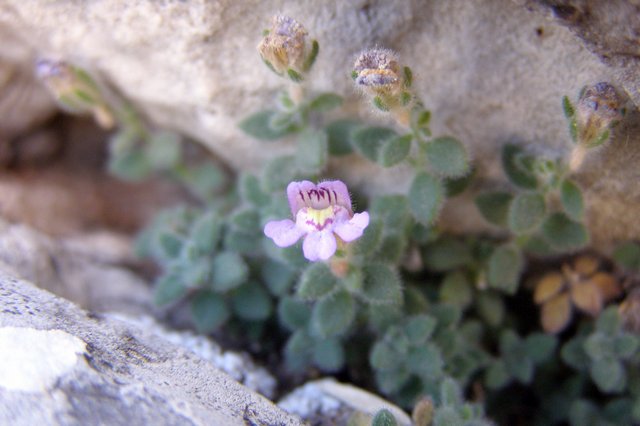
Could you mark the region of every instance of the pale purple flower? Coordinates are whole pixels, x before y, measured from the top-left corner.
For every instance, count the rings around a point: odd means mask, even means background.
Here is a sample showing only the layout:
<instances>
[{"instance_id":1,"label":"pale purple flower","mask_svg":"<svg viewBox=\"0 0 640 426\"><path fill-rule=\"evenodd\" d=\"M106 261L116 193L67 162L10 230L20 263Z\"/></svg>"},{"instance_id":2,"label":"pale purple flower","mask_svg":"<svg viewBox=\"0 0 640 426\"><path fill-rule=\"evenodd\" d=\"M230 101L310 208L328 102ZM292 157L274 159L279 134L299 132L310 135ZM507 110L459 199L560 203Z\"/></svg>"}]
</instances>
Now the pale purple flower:
<instances>
[{"instance_id":1,"label":"pale purple flower","mask_svg":"<svg viewBox=\"0 0 640 426\"><path fill-rule=\"evenodd\" d=\"M309 261L326 260L335 254L337 247L336 234L343 242L351 242L362 236L364 229L369 225L369 216L367 212L353 214L350 197L346 185L342 182L337 180L322 182L316 185L309 181L291 182L287 188L287 194L291 211L295 221L288 219L268 222L264 229L265 235L273 240L278 247L287 247L293 245L304 235L303 250L304 255Z\"/></svg>"}]
</instances>

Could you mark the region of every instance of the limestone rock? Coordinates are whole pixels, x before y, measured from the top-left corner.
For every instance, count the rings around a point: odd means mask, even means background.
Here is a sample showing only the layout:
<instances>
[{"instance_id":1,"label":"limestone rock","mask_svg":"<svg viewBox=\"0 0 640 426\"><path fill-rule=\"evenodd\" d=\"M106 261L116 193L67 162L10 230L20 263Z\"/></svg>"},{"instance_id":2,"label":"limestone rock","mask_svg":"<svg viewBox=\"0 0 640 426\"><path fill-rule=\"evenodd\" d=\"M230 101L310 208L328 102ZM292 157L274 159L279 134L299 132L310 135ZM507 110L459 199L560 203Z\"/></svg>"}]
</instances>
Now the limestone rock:
<instances>
[{"instance_id":1,"label":"limestone rock","mask_svg":"<svg viewBox=\"0 0 640 426\"><path fill-rule=\"evenodd\" d=\"M400 426L410 426L412 422L408 415L401 409L393 404L375 395L354 386L340 383L332 379L322 379L306 383L281 399L278 404L281 408L298 415L303 419L315 425L346 425L351 418L359 418L363 422L355 424L369 424L375 413L384 408L389 409Z\"/></svg>"},{"instance_id":2,"label":"limestone rock","mask_svg":"<svg viewBox=\"0 0 640 426\"><path fill-rule=\"evenodd\" d=\"M498 161L501 145L513 141L550 156L568 156L571 142L560 105L563 94L575 97L582 86L605 80L627 91L632 101L638 104L637 33L633 20L634 1L615 2L628 6L609 8L607 2L588 1L560 2L505 1L501 0L426 2L417 0L398 2L372 0L311 2L203 0L81 2L22 0L7 0L0 5L0 27L13 35L29 55L70 59L100 76L156 123L185 133L201 142L236 169L255 171L270 157L294 150L292 140L265 145L242 134L235 125L242 117L273 102L273 95L283 83L263 66L255 50L262 30L277 11L299 18L320 43L321 52L310 80L316 90L333 90L347 96L347 110L372 121L371 107L361 103L348 75L356 54L363 48L379 45L397 50L402 61L413 68L416 91L433 113L434 134L449 134L462 140L473 154L480 176L489 187L505 185ZM640 149L637 113L615 132L613 142L589 156L577 178L586 187L590 224L596 244L640 237L640 226L634 218L640 209L640 195L635 165ZM349 180L350 184L372 194L406 190L408 170L397 167L383 172L365 161L348 157L334 162L329 174ZM467 197L461 197L443 212L442 222L458 231L483 231L487 229ZM575 26L557 13L568 3L579 12L589 5L590 9Z\"/></svg>"},{"instance_id":3,"label":"limestone rock","mask_svg":"<svg viewBox=\"0 0 640 426\"><path fill-rule=\"evenodd\" d=\"M264 398L237 383L206 360L159 337L145 332L134 325L106 316L89 315L70 303L0 271L0 344L3 349L0 355L0 424L22 425L45 424L81 425L85 424L136 425L243 425L247 424L282 425L300 425L300 420L278 408Z\"/></svg>"}]
</instances>

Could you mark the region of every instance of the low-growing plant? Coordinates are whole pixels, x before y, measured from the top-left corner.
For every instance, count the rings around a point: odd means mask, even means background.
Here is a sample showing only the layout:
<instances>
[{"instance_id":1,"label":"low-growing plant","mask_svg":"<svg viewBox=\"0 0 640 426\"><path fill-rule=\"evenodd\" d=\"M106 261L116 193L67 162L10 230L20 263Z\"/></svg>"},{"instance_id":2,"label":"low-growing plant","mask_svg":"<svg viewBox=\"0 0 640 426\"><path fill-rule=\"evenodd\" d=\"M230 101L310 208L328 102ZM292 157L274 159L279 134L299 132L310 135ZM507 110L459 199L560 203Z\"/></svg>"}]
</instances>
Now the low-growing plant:
<instances>
[{"instance_id":1,"label":"low-growing plant","mask_svg":"<svg viewBox=\"0 0 640 426\"><path fill-rule=\"evenodd\" d=\"M508 189L480 193L474 201L482 216L500 232L501 238L479 235L453 235L444 231L437 220L447 200L463 192L476 176L465 145L450 135L433 136L430 126L431 113L413 91L413 73L391 49L366 49L357 58L350 74L356 87L374 110L379 123L371 124L343 115L341 94L313 91L313 65L323 52L302 24L289 17L277 15L257 47L262 60L284 83L273 104L242 119L238 127L264 145L278 141L290 145L290 154L269 159L258 174L243 173L233 177L211 163L187 164L177 137L151 129L131 107L114 108L88 74L71 67L65 71L63 82L51 71L42 74L60 101L73 112L93 114L100 122L120 126L111 143L111 170L124 178L138 178L158 170L184 184L196 197L196 203L161 212L137 240L138 253L152 258L163 268L155 283L155 302L162 306L181 301L189 304L194 325L202 334L224 330L262 341L264 350L279 350L285 369L300 377L315 369L348 377L364 386L370 386L406 408L412 408L415 425L486 425L485 411L503 424L521 423L512 409L527 403L525 424L629 424L640 422L639 321L640 296L626 284L640 268L640 246L630 242L616 250L613 268L605 269L595 257L566 258L588 245L585 198L574 174L584 159L584 152L611 139L611 127L622 118L614 88L601 83L583 92L576 109L566 97L564 107L575 146L570 158L551 159L529 153L523 147L506 143L501 152L502 168L511 185ZM406 190L367 197L328 173L333 157L345 157L381 168L399 167L411 177ZM538 279L532 298L523 284L531 259L542 260L561 258L565 266ZM372 419L375 426L397 424L390 412L383 409ZM536 319L536 304L541 306L542 333ZM572 308L588 314L571 321ZM618 312L613 304L625 296Z\"/></svg>"}]
</instances>

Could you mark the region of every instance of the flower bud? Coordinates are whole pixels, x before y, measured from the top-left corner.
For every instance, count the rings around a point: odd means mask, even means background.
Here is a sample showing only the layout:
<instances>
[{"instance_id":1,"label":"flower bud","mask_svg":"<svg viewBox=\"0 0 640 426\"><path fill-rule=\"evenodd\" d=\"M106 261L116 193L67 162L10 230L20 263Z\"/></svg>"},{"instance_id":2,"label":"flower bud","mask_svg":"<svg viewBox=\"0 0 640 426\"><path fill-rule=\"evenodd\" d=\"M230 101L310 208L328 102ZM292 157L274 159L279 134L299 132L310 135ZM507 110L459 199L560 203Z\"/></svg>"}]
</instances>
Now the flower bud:
<instances>
[{"instance_id":1,"label":"flower bud","mask_svg":"<svg viewBox=\"0 0 640 426\"><path fill-rule=\"evenodd\" d=\"M607 141L609 137L609 128L623 118L623 114L621 106L621 100L614 87L608 83L604 82L600 82L592 86L586 87L579 98L576 109L576 119L578 142L588 147L597 146Z\"/></svg>"},{"instance_id":2,"label":"flower bud","mask_svg":"<svg viewBox=\"0 0 640 426\"><path fill-rule=\"evenodd\" d=\"M356 85L366 91L376 95L387 95L398 94L402 87L402 78L400 74L400 67L395 53L386 49L370 49L361 53L354 65L353 75Z\"/></svg>"},{"instance_id":3,"label":"flower bud","mask_svg":"<svg viewBox=\"0 0 640 426\"><path fill-rule=\"evenodd\" d=\"M38 78L44 83L59 105L68 112L76 114L84 114L91 113L99 124L106 129L114 126L114 119L95 81L84 71L65 62L45 59L41 59L36 63L35 72Z\"/></svg>"},{"instance_id":4,"label":"flower bud","mask_svg":"<svg viewBox=\"0 0 640 426\"><path fill-rule=\"evenodd\" d=\"M303 74L308 71L313 63L318 52L318 45L316 41L312 41L310 47L306 39L308 34L307 30L298 22L290 17L282 15L276 15L273 19L271 28L267 30L264 37L258 46L258 50L266 65L279 75L287 74L293 80L297 82L303 79Z\"/></svg>"}]
</instances>

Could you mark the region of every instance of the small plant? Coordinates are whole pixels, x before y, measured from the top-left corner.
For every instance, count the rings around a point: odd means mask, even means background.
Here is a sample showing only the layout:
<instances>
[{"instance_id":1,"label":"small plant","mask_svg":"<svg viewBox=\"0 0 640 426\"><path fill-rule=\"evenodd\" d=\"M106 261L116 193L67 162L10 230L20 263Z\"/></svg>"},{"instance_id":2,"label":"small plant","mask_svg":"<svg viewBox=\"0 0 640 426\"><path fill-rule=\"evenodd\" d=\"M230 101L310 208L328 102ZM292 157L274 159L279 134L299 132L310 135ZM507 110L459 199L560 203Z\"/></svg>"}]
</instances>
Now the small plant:
<instances>
[{"instance_id":1,"label":"small plant","mask_svg":"<svg viewBox=\"0 0 640 426\"><path fill-rule=\"evenodd\" d=\"M580 167L588 151L604 144L610 140L612 128L624 117L625 110L622 104L621 97L610 83L601 82L591 86L587 86L582 89L576 107L572 104L568 97L563 97L563 110L568 121L571 138L575 145L568 165L573 172Z\"/></svg>"}]
</instances>

